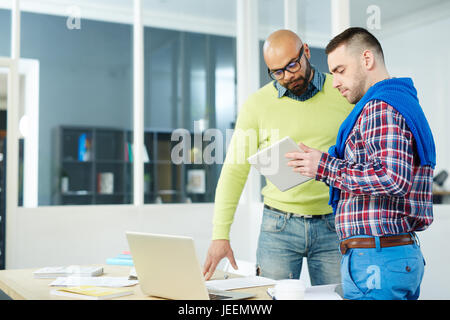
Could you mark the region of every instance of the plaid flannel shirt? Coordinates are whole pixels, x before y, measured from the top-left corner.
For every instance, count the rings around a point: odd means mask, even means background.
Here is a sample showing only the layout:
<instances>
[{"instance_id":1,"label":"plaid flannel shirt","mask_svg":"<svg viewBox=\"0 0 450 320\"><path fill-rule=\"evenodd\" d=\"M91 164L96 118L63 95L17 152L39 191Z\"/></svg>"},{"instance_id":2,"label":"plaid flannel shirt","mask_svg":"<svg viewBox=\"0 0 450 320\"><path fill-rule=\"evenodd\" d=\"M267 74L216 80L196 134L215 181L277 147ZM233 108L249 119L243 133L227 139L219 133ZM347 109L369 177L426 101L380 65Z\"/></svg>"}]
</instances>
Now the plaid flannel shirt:
<instances>
[{"instance_id":1,"label":"plaid flannel shirt","mask_svg":"<svg viewBox=\"0 0 450 320\"><path fill-rule=\"evenodd\" d=\"M382 101L372 100L367 103L346 142L344 159L333 158L326 153L322 155L317 172L316 179L341 190L339 203L336 212L336 230L340 239L344 239L356 235L371 235L378 236L424 230L430 225L433 219L432 208L432 191L433 169L429 166L420 166L420 160L415 149L414 137L401 114L396 111L393 107Z\"/></svg>"}]
</instances>

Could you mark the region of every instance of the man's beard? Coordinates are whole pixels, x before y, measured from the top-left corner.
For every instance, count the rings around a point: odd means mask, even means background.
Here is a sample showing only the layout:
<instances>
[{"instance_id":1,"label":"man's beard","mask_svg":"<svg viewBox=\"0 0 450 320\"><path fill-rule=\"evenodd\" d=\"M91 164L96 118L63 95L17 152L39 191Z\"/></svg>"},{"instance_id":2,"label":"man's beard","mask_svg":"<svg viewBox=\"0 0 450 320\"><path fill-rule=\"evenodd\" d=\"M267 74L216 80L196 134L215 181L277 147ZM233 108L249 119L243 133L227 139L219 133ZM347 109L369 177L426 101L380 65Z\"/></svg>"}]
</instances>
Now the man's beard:
<instances>
[{"instance_id":1,"label":"man's beard","mask_svg":"<svg viewBox=\"0 0 450 320\"><path fill-rule=\"evenodd\" d=\"M311 75L312 69L308 59L306 59L306 63L307 63L306 69L305 76L300 75L299 77L289 82L286 86L292 93L298 96L299 96L305 93L308 87L310 81L309 80ZM300 84L296 82L301 81ZM293 87L292 84L296 84Z\"/></svg>"},{"instance_id":2,"label":"man's beard","mask_svg":"<svg viewBox=\"0 0 450 320\"><path fill-rule=\"evenodd\" d=\"M359 102L364 95L365 94L361 91L359 91L355 93L354 96L349 96L348 99L347 99L350 104L355 104Z\"/></svg>"},{"instance_id":3,"label":"man's beard","mask_svg":"<svg viewBox=\"0 0 450 320\"><path fill-rule=\"evenodd\" d=\"M359 85L351 90L351 95L347 97L347 99L351 104L355 104L359 102L365 94L366 80L367 82L367 80L361 70L356 74L355 79L356 81L354 82L358 84Z\"/></svg>"}]
</instances>

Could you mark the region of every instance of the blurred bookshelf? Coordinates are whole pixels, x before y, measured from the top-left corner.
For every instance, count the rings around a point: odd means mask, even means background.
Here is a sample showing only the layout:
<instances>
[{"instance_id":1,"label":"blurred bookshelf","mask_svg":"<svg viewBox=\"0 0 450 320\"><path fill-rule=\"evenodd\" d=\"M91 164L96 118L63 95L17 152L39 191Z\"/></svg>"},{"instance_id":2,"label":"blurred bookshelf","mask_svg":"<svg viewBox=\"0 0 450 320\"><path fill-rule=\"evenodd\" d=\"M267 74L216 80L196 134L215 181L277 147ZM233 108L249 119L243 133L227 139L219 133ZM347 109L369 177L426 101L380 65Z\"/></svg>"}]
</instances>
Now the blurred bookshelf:
<instances>
[{"instance_id":1,"label":"blurred bookshelf","mask_svg":"<svg viewBox=\"0 0 450 320\"><path fill-rule=\"evenodd\" d=\"M55 149L56 171L53 191L53 205L119 204L130 204L133 200L133 139L133 131L113 128L62 126L57 128ZM217 183L217 165L195 164L175 164L171 159L172 148L180 141L171 141L172 130L144 130L144 203L173 203L212 202L214 198L215 187ZM194 134L190 135L192 147L194 144Z\"/></svg>"}]
</instances>

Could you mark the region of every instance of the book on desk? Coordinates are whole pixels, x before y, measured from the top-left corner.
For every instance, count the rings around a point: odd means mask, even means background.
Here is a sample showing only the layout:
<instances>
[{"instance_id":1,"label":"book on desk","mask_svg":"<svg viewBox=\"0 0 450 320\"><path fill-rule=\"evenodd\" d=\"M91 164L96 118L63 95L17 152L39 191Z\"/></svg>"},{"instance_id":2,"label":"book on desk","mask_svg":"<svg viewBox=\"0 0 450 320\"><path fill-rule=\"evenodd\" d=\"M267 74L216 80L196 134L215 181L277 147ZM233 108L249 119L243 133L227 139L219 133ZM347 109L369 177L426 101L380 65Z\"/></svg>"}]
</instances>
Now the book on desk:
<instances>
[{"instance_id":1,"label":"book on desk","mask_svg":"<svg viewBox=\"0 0 450 320\"><path fill-rule=\"evenodd\" d=\"M106 261L107 264L110 265L132 266L134 266L134 265L130 252L126 251L123 251L123 252L119 254L112 258L108 258Z\"/></svg>"},{"instance_id":2,"label":"book on desk","mask_svg":"<svg viewBox=\"0 0 450 320\"><path fill-rule=\"evenodd\" d=\"M45 279L62 277L75 276L99 276L103 274L103 267L89 266L85 267L73 265L74 266L63 266L45 267L37 270L33 272L34 278Z\"/></svg>"}]
</instances>

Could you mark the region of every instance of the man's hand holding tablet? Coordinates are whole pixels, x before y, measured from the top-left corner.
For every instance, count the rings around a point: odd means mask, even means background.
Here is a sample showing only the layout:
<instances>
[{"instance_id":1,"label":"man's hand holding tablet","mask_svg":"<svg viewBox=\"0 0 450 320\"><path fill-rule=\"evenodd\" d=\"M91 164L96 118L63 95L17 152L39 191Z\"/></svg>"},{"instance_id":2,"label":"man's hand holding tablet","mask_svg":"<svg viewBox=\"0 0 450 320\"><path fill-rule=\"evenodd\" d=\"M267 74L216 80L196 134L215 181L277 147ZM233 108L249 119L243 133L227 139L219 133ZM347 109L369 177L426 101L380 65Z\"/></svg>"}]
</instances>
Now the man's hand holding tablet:
<instances>
[{"instance_id":1,"label":"man's hand holding tablet","mask_svg":"<svg viewBox=\"0 0 450 320\"><path fill-rule=\"evenodd\" d=\"M292 160L287 163L288 167L293 167L293 171L299 173L304 176L310 177L311 178L315 178L320 160L323 154L320 150L314 149L307 146L300 142L299 147L305 152L292 152L286 153L285 157Z\"/></svg>"}]
</instances>

